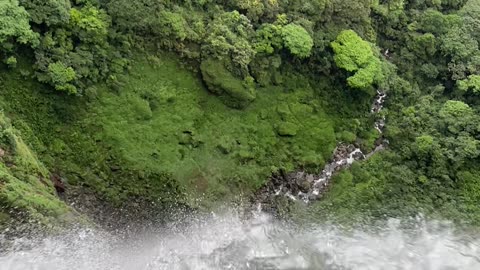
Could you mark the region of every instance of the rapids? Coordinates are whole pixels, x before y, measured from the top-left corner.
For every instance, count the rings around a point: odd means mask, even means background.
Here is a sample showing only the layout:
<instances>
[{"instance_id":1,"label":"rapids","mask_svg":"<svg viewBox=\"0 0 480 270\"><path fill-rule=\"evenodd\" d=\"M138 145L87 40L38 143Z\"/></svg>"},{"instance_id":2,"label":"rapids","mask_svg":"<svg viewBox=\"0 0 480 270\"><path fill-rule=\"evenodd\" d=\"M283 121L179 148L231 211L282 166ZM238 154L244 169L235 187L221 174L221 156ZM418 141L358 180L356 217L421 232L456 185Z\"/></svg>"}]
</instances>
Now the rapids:
<instances>
[{"instance_id":1,"label":"rapids","mask_svg":"<svg viewBox=\"0 0 480 270\"><path fill-rule=\"evenodd\" d=\"M450 224L439 222L427 222L422 219L415 220L414 225L404 228L399 220L391 219L382 226L349 229L328 225L319 225L305 226L311 229L301 229L272 219L266 214L257 212L250 218L245 220L233 211L221 214L212 214L207 217L199 218L192 217L186 225L173 224L133 236L124 237L93 229L75 229L63 235L42 239L25 239L19 238L4 252L0 254L0 270L68 270L72 269L87 270L132 270L163 269L167 270L210 269L310 269L326 270L369 269L393 270L410 269L427 270L480 269L480 239L479 235L456 232Z\"/></svg>"}]
</instances>

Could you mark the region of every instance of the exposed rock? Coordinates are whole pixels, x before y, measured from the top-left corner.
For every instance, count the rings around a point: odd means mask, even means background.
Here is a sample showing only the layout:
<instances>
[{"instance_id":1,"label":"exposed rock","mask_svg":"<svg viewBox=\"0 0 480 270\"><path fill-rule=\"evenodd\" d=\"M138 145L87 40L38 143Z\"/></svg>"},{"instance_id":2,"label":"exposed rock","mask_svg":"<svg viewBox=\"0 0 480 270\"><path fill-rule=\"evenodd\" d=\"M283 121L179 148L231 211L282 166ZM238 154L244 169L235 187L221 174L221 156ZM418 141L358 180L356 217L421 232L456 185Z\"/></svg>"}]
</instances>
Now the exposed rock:
<instances>
[{"instance_id":1,"label":"exposed rock","mask_svg":"<svg viewBox=\"0 0 480 270\"><path fill-rule=\"evenodd\" d=\"M240 109L247 107L256 97L254 87L249 87L242 79L235 76L226 68L227 62L211 59L207 59L202 62L200 67L203 79L209 91L218 95L221 100L228 106L233 108Z\"/></svg>"},{"instance_id":2,"label":"exposed rock","mask_svg":"<svg viewBox=\"0 0 480 270\"><path fill-rule=\"evenodd\" d=\"M62 193L65 192L65 185L61 177L57 174L51 174L50 178L52 182L54 185L54 187L58 193Z\"/></svg>"},{"instance_id":3,"label":"exposed rock","mask_svg":"<svg viewBox=\"0 0 480 270\"><path fill-rule=\"evenodd\" d=\"M306 193L310 191L313 183L308 181L306 176L301 178L298 178L296 181L298 188L301 192Z\"/></svg>"}]
</instances>

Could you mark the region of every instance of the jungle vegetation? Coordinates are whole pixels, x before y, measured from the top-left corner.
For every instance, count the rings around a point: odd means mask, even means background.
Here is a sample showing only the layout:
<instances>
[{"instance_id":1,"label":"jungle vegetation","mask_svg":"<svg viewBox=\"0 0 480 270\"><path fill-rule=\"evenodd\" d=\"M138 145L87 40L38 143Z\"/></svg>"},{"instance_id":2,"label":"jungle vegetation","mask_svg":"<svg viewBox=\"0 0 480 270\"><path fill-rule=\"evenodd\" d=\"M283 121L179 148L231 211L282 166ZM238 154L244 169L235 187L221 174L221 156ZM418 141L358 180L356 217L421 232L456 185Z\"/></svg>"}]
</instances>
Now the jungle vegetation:
<instances>
[{"instance_id":1,"label":"jungle vegetation","mask_svg":"<svg viewBox=\"0 0 480 270\"><path fill-rule=\"evenodd\" d=\"M480 101L480 0L177 0L0 0L0 199L0 222L25 214L43 221L64 216L69 210L57 197L49 179L53 174L60 175L66 184L92 190L104 200L121 206L133 198L161 203L178 202L195 207L211 207L224 200L255 192L274 173L299 169L318 172L329 159L338 142L356 142L365 149L372 149L380 134L374 129L370 106L378 88L389 95L384 113L387 120L385 136L390 143L388 149L338 174L328 194L312 208L318 216L328 213L340 216L365 215L380 217L425 213L473 224L480 222Z\"/></svg>"}]
</instances>

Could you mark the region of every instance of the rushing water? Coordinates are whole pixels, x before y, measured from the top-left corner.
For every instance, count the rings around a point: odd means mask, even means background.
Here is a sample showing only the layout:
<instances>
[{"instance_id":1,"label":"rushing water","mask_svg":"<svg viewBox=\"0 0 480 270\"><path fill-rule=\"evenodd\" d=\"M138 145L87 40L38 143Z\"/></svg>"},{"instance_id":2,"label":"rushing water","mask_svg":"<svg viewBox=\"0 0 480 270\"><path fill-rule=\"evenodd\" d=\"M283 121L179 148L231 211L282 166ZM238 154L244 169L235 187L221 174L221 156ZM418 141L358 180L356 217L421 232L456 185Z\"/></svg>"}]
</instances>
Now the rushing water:
<instances>
[{"instance_id":1,"label":"rushing water","mask_svg":"<svg viewBox=\"0 0 480 270\"><path fill-rule=\"evenodd\" d=\"M68 234L35 241L18 238L8 252L0 255L0 270L24 269L53 270L81 269L90 270L126 269L130 270L163 269L167 270L208 269L316 269L320 270L373 269L391 270L410 269L429 270L480 269L480 235L467 235L454 232L451 226L435 222L420 221L409 229L402 229L398 220L391 219L382 227L344 230L334 226L320 225L313 226L309 229L300 229L275 221L265 214L257 213L246 221L233 212L220 215L212 215L207 218L191 219L188 225L166 227L162 229L127 238L111 235L102 231L84 229L72 230Z\"/></svg>"}]
</instances>

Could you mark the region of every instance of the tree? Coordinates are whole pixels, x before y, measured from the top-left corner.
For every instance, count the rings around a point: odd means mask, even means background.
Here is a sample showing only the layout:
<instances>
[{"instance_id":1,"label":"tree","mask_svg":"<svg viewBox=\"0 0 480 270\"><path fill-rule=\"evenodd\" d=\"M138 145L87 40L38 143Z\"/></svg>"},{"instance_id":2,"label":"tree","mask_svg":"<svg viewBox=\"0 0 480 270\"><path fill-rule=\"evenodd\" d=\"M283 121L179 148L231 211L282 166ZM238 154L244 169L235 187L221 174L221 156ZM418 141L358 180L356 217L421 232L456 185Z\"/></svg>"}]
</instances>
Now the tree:
<instances>
[{"instance_id":1,"label":"tree","mask_svg":"<svg viewBox=\"0 0 480 270\"><path fill-rule=\"evenodd\" d=\"M27 10L31 17L31 21L37 24L45 24L48 26L55 25L59 25L68 23L70 15L69 12L71 5L69 0L20 0L20 4Z\"/></svg>"},{"instance_id":2,"label":"tree","mask_svg":"<svg viewBox=\"0 0 480 270\"><path fill-rule=\"evenodd\" d=\"M453 100L449 100L445 102L439 112L440 119L442 120L442 126L449 132L445 132L448 136L448 133L454 134L458 134L462 131L470 131L476 123L473 120L474 114L472 108L467 104L461 101Z\"/></svg>"},{"instance_id":3,"label":"tree","mask_svg":"<svg viewBox=\"0 0 480 270\"><path fill-rule=\"evenodd\" d=\"M243 10L247 11L247 17L248 17L254 20L258 20L259 17L263 14L265 6L264 5L262 0L235 0L233 1L232 1L235 7L239 10ZM276 1L271 1L274 2Z\"/></svg>"},{"instance_id":4,"label":"tree","mask_svg":"<svg viewBox=\"0 0 480 270\"><path fill-rule=\"evenodd\" d=\"M181 14L167 11L162 11L160 14L160 18L159 22L160 26L157 31L161 33L166 36L170 36L181 41L185 40L188 36L194 34L189 31L188 25L186 21Z\"/></svg>"},{"instance_id":5,"label":"tree","mask_svg":"<svg viewBox=\"0 0 480 270\"><path fill-rule=\"evenodd\" d=\"M289 50L291 54L300 58L305 58L310 56L313 45L313 40L309 33L301 26L294 23L290 23L282 28L282 35L285 47Z\"/></svg>"},{"instance_id":6,"label":"tree","mask_svg":"<svg viewBox=\"0 0 480 270\"><path fill-rule=\"evenodd\" d=\"M225 12L215 17L215 18L208 26L208 35L202 48L202 57L205 59L212 58L216 58L219 60L231 60L233 66L229 68L235 75L243 77L242 79L248 75L249 75L248 66L253 59L256 52L252 46L251 40L253 39L255 33L251 24L248 18L237 11Z\"/></svg>"},{"instance_id":7,"label":"tree","mask_svg":"<svg viewBox=\"0 0 480 270\"><path fill-rule=\"evenodd\" d=\"M466 59L470 56L474 54L478 49L478 42L474 39L469 31L464 27L455 27L451 28L443 38L441 48L443 53L452 57L453 60L461 61Z\"/></svg>"},{"instance_id":8,"label":"tree","mask_svg":"<svg viewBox=\"0 0 480 270\"><path fill-rule=\"evenodd\" d=\"M431 150L434 144L434 139L432 136L428 135L424 135L417 137L415 140L415 145L419 153L420 154L424 155L428 154Z\"/></svg>"},{"instance_id":9,"label":"tree","mask_svg":"<svg viewBox=\"0 0 480 270\"><path fill-rule=\"evenodd\" d=\"M262 25L256 32L256 37L255 48L258 53L273 54L275 50L283 47L282 30L282 26L277 24L271 24L267 23Z\"/></svg>"},{"instance_id":10,"label":"tree","mask_svg":"<svg viewBox=\"0 0 480 270\"><path fill-rule=\"evenodd\" d=\"M461 101L453 100L448 100L443 106L439 112L441 117L446 118L453 118L457 119L463 117L471 115L474 111L468 105Z\"/></svg>"},{"instance_id":11,"label":"tree","mask_svg":"<svg viewBox=\"0 0 480 270\"><path fill-rule=\"evenodd\" d=\"M29 44L34 47L39 44L39 35L33 32L30 27L29 22L29 14L24 8L20 6L17 0L4 0L0 2L0 44L2 44L3 49L11 50L13 46L12 42L17 42L21 44Z\"/></svg>"},{"instance_id":12,"label":"tree","mask_svg":"<svg viewBox=\"0 0 480 270\"><path fill-rule=\"evenodd\" d=\"M471 75L466 79L457 81L457 85L458 89L464 92L466 92L471 89L473 92L474 93L479 93L480 91L480 75Z\"/></svg>"},{"instance_id":13,"label":"tree","mask_svg":"<svg viewBox=\"0 0 480 270\"><path fill-rule=\"evenodd\" d=\"M70 83L75 80L76 74L73 68L67 66L61 62L57 62L55 63L51 63L48 67L48 74L50 75L51 81L55 87L55 89L61 91L65 91L71 94L77 93L77 89Z\"/></svg>"},{"instance_id":14,"label":"tree","mask_svg":"<svg viewBox=\"0 0 480 270\"><path fill-rule=\"evenodd\" d=\"M343 30L337 37L335 41L331 43L331 45L335 53L334 60L337 66L344 69L349 72L356 72L355 74L347 79L349 86L356 88L365 88L376 82L378 83L382 73L381 61L373 52L372 45L360 37L352 30Z\"/></svg>"},{"instance_id":15,"label":"tree","mask_svg":"<svg viewBox=\"0 0 480 270\"><path fill-rule=\"evenodd\" d=\"M106 38L108 33L108 28L110 24L110 19L106 12L90 5L88 5L80 9L74 8L70 10L70 24L73 31L83 42L97 43L102 43L106 42Z\"/></svg>"}]
</instances>

